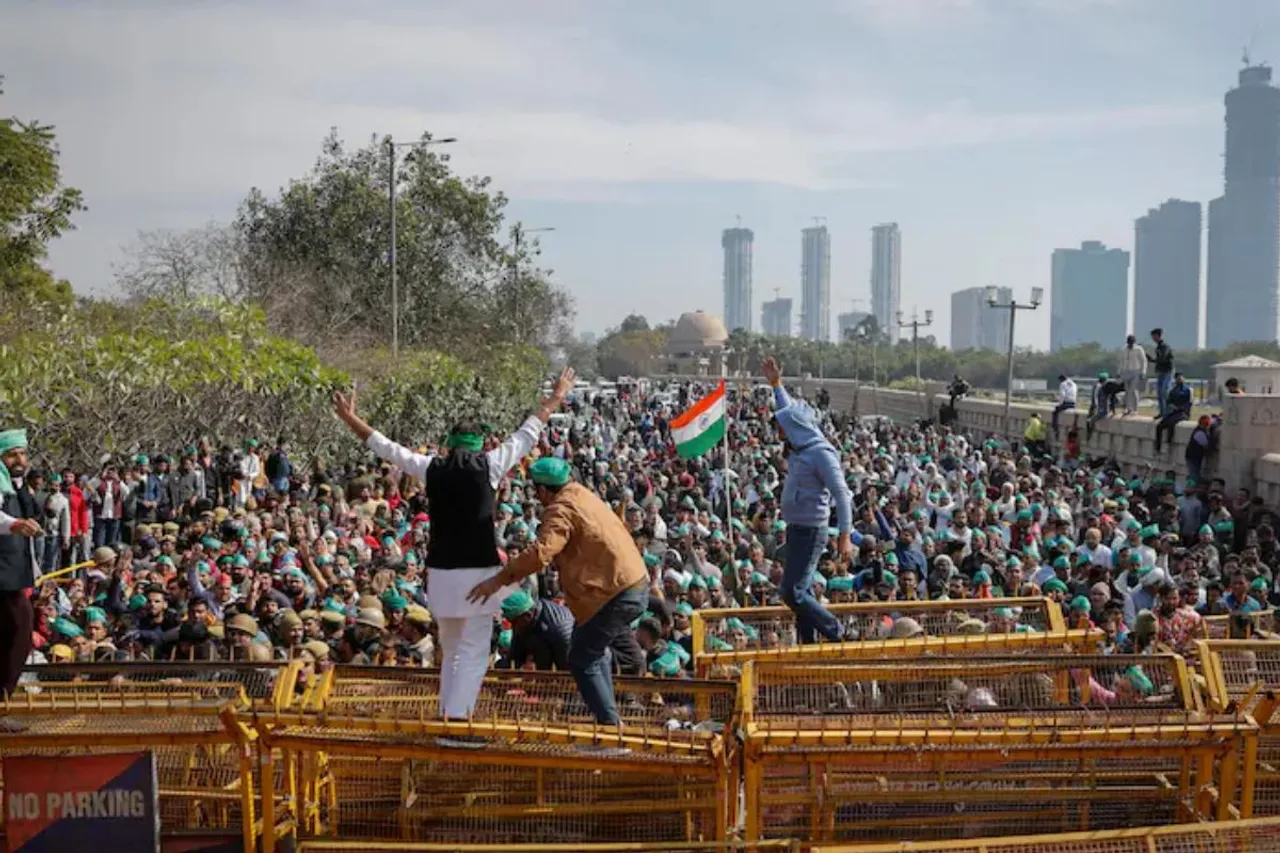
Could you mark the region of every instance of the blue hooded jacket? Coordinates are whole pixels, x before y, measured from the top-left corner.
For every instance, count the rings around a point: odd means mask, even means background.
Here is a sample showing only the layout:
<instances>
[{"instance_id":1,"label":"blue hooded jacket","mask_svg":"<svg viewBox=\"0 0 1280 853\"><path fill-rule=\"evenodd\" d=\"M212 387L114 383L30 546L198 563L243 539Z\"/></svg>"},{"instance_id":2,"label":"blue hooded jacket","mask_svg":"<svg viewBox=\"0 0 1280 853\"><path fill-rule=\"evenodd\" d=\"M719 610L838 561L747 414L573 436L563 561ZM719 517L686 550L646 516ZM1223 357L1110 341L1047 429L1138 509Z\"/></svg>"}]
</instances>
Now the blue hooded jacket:
<instances>
[{"instance_id":1,"label":"blue hooded jacket","mask_svg":"<svg viewBox=\"0 0 1280 853\"><path fill-rule=\"evenodd\" d=\"M852 532L852 515L851 492L843 478L839 454L818 427L814 413L807 404L792 401L781 386L775 389L776 420L792 448L787 460L788 470L782 494L782 517L788 524L821 528L829 527L833 501L836 510L837 526L841 533Z\"/></svg>"}]
</instances>

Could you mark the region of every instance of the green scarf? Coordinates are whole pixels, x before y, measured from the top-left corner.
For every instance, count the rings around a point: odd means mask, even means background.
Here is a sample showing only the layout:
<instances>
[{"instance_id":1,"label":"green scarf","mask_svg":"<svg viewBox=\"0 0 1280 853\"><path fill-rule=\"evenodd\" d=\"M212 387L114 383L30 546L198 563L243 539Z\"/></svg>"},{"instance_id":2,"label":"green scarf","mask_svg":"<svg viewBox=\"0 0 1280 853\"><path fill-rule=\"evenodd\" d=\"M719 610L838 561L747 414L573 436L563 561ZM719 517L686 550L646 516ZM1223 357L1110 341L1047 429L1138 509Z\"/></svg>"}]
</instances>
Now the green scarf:
<instances>
[{"instance_id":1,"label":"green scarf","mask_svg":"<svg viewBox=\"0 0 1280 853\"><path fill-rule=\"evenodd\" d=\"M450 449L458 448L473 452L479 452L483 450L484 439L483 435L476 433L454 433L449 435L446 441L446 446Z\"/></svg>"}]
</instances>

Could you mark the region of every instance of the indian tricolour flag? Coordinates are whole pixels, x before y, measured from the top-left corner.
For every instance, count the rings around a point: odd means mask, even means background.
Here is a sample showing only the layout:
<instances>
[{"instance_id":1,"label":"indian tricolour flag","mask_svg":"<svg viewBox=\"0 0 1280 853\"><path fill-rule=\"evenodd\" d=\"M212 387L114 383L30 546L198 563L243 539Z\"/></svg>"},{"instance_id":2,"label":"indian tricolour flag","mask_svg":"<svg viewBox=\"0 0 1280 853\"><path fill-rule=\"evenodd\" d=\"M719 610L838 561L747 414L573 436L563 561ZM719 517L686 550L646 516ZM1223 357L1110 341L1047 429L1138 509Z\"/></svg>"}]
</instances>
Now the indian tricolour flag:
<instances>
[{"instance_id":1,"label":"indian tricolour flag","mask_svg":"<svg viewBox=\"0 0 1280 853\"><path fill-rule=\"evenodd\" d=\"M670 423L678 455L684 458L697 457L716 447L724 438L726 429L725 384L723 379L715 389Z\"/></svg>"}]
</instances>

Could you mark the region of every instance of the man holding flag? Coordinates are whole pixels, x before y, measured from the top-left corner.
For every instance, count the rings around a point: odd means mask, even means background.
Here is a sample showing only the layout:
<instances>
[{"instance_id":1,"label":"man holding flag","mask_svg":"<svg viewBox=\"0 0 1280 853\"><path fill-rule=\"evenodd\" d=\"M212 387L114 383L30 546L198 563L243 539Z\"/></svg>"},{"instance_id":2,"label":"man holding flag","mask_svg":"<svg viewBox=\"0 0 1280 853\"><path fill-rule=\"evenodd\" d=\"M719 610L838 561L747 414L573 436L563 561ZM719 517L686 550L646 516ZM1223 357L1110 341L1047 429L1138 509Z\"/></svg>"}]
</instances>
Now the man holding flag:
<instances>
[{"instance_id":1,"label":"man holding flag","mask_svg":"<svg viewBox=\"0 0 1280 853\"><path fill-rule=\"evenodd\" d=\"M814 411L805 403L792 401L783 386L780 367L771 356L762 366L762 371L774 391L777 423L785 439L787 451L787 476L783 486L782 515L787 524L783 578L781 586L781 598L796 615L798 638L801 643L816 643L818 635L832 641L841 641L843 633L840 623L813 595L812 586L819 559L825 550L833 503L837 521L839 556L846 561L851 558L854 546L851 494L842 474L840 455L819 429Z\"/></svg>"}]
</instances>

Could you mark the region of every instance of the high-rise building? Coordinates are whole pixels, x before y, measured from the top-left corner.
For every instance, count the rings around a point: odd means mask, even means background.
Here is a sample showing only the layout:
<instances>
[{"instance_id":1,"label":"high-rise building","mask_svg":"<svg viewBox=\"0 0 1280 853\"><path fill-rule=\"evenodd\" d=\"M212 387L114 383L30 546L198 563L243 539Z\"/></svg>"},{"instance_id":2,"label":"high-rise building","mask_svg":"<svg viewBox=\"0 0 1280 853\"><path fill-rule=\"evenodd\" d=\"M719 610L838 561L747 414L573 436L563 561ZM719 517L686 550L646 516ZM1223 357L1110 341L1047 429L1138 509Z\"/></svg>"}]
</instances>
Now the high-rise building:
<instances>
[{"instance_id":1,"label":"high-rise building","mask_svg":"<svg viewBox=\"0 0 1280 853\"><path fill-rule=\"evenodd\" d=\"M1052 255L1052 284L1050 300L1050 350L1054 351L1095 341L1110 349L1123 344L1128 325L1128 286L1129 252L1115 248L1108 248L1099 241L1084 241L1079 249L1056 249Z\"/></svg>"},{"instance_id":2,"label":"high-rise building","mask_svg":"<svg viewBox=\"0 0 1280 853\"><path fill-rule=\"evenodd\" d=\"M1008 310L993 309L988 305L986 287L973 287L952 293L951 301L951 337L950 346L951 350L982 349L1004 351L1008 350L1010 315ZM1007 304L1013 300L1012 287L999 287L997 291L997 301L1001 304Z\"/></svg>"},{"instance_id":3,"label":"high-rise building","mask_svg":"<svg viewBox=\"0 0 1280 853\"><path fill-rule=\"evenodd\" d=\"M1209 204L1206 321L1206 346L1217 349L1241 341L1275 341L1277 334L1277 299L1280 294L1280 90L1271 84L1272 70L1265 66L1247 66L1239 72L1238 86L1225 95L1225 117L1224 194Z\"/></svg>"},{"instance_id":4,"label":"high-rise building","mask_svg":"<svg viewBox=\"0 0 1280 853\"><path fill-rule=\"evenodd\" d=\"M762 324L763 334L770 337L792 337L792 308L793 300L789 298L777 298L762 304Z\"/></svg>"},{"instance_id":5,"label":"high-rise building","mask_svg":"<svg viewBox=\"0 0 1280 853\"><path fill-rule=\"evenodd\" d=\"M800 337L806 340L819 341L828 341L830 337L830 238L826 225L818 225L802 230L801 306Z\"/></svg>"},{"instance_id":6,"label":"high-rise building","mask_svg":"<svg viewBox=\"0 0 1280 853\"><path fill-rule=\"evenodd\" d=\"M897 314L900 309L901 295L901 234L897 223L886 223L872 227L872 257L870 278L872 314L876 317L879 327L892 343L898 340Z\"/></svg>"},{"instance_id":7,"label":"high-rise building","mask_svg":"<svg viewBox=\"0 0 1280 853\"><path fill-rule=\"evenodd\" d=\"M1202 209L1200 203L1171 199L1136 220L1133 260L1134 272L1134 313L1133 332L1143 340L1151 329L1160 327L1169 341L1187 350L1199 347L1199 317Z\"/></svg>"},{"instance_id":8,"label":"high-rise building","mask_svg":"<svg viewBox=\"0 0 1280 853\"><path fill-rule=\"evenodd\" d=\"M748 228L736 227L723 230L722 234L723 264L724 316L726 329L733 331L740 328L750 332L753 328L752 291L752 262L753 232Z\"/></svg>"},{"instance_id":9,"label":"high-rise building","mask_svg":"<svg viewBox=\"0 0 1280 853\"><path fill-rule=\"evenodd\" d=\"M837 327L838 333L836 339L839 343L847 340L850 332L861 324L866 318L870 316L869 312L855 311L837 314Z\"/></svg>"}]
</instances>

